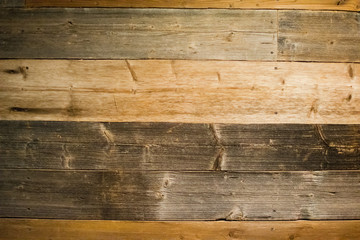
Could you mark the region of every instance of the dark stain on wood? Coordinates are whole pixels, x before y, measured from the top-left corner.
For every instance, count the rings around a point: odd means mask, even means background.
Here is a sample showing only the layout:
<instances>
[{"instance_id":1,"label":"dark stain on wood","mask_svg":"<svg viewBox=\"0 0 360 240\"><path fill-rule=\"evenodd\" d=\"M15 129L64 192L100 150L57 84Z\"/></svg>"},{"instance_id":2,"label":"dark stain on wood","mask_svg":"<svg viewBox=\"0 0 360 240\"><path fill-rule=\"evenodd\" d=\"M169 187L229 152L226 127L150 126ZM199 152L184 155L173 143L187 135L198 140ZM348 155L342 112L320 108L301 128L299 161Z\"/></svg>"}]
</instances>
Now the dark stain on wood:
<instances>
[{"instance_id":1,"label":"dark stain on wood","mask_svg":"<svg viewBox=\"0 0 360 240\"><path fill-rule=\"evenodd\" d=\"M351 65L349 65L348 70L349 77L352 79L354 78L354 71Z\"/></svg>"},{"instance_id":2,"label":"dark stain on wood","mask_svg":"<svg viewBox=\"0 0 360 240\"><path fill-rule=\"evenodd\" d=\"M21 66L16 69L7 69L2 72L4 72L8 74L22 74L23 76L24 81L26 79L28 75L28 71L29 67L25 66Z\"/></svg>"},{"instance_id":3,"label":"dark stain on wood","mask_svg":"<svg viewBox=\"0 0 360 240\"><path fill-rule=\"evenodd\" d=\"M70 116L76 116L81 110L82 109L75 108L72 106L71 106L67 108L34 108L16 107L10 107L8 111L21 113L40 114L50 114L65 113Z\"/></svg>"}]
</instances>

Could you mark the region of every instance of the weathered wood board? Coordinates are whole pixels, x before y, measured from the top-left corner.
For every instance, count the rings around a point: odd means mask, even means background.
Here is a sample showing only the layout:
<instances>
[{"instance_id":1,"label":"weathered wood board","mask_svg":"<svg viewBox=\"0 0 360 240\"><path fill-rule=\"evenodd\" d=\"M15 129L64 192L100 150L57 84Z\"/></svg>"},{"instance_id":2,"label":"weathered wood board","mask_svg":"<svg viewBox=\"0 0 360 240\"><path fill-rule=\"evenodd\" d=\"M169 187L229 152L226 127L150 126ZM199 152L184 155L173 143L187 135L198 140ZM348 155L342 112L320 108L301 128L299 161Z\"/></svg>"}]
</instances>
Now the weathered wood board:
<instances>
[{"instance_id":1,"label":"weathered wood board","mask_svg":"<svg viewBox=\"0 0 360 240\"><path fill-rule=\"evenodd\" d=\"M278 59L288 61L328 61L351 62L359 62L360 58L360 12L355 13L341 12L335 13L331 11L279 11L278 52Z\"/></svg>"},{"instance_id":2,"label":"weathered wood board","mask_svg":"<svg viewBox=\"0 0 360 240\"><path fill-rule=\"evenodd\" d=\"M25 0L0 0L0 8L5 7L25 7Z\"/></svg>"},{"instance_id":3,"label":"weathered wood board","mask_svg":"<svg viewBox=\"0 0 360 240\"><path fill-rule=\"evenodd\" d=\"M96 59L207 59L246 60L276 60L277 32L277 11L247 10L236 11L219 9L215 10L157 9L116 9L112 8L82 9L63 9L50 8L46 9L0 9L0 58L73 58Z\"/></svg>"},{"instance_id":4,"label":"weathered wood board","mask_svg":"<svg viewBox=\"0 0 360 240\"><path fill-rule=\"evenodd\" d=\"M207 10L191 9L151 9L91 8L87 9L75 8L71 9L51 8L31 9L5 8L0 10L0 58L71 58L94 59L205 59L232 60L268 60L346 62L360 62L360 40L359 19L360 13L353 12L250 10L211 9Z\"/></svg>"},{"instance_id":5,"label":"weathered wood board","mask_svg":"<svg viewBox=\"0 0 360 240\"><path fill-rule=\"evenodd\" d=\"M281 239L322 240L355 239L360 239L360 221L295 221L297 222L285 221L233 222L173 222L140 222L116 221L58 220L52 220L10 219L0 219L0 240L46 240L50 239L55 240L96 240L100 239L105 240L145 240L194 239L206 239L219 240L230 239L257 240L277 240Z\"/></svg>"},{"instance_id":6,"label":"weathered wood board","mask_svg":"<svg viewBox=\"0 0 360 240\"><path fill-rule=\"evenodd\" d=\"M0 217L35 218L118 220L302 220L306 219L313 220L359 219L360 213L360 171L264 172L221 172L217 171L195 172L129 171L79 170L75 171L23 170L4 170L0 171Z\"/></svg>"},{"instance_id":7,"label":"weathered wood board","mask_svg":"<svg viewBox=\"0 0 360 240\"><path fill-rule=\"evenodd\" d=\"M196 171L215 170L238 171L273 171L360 170L360 125L292 125L278 124L268 125L193 124L165 123L102 123L80 122L37 122L15 121L0 121L0 168L65 169L100 169L137 170L150 171L157 170L176 171L189 170Z\"/></svg>"},{"instance_id":8,"label":"weathered wood board","mask_svg":"<svg viewBox=\"0 0 360 240\"><path fill-rule=\"evenodd\" d=\"M360 64L333 63L265 62L220 61L157 60L0 60L0 77L1 81L0 94L0 120L40 120L130 122L137 121L146 122L239 123L277 123L360 124Z\"/></svg>"},{"instance_id":9,"label":"weathered wood board","mask_svg":"<svg viewBox=\"0 0 360 240\"><path fill-rule=\"evenodd\" d=\"M143 8L147 7L172 8L240 8L263 9L310 9L337 10L358 11L360 3L359 0L348 0L344 1L334 0L299 0L295 1L291 0L145 0L147 1L139 0L96 0L98 1L88 0L26 0L26 6L29 7L139 7Z\"/></svg>"}]
</instances>

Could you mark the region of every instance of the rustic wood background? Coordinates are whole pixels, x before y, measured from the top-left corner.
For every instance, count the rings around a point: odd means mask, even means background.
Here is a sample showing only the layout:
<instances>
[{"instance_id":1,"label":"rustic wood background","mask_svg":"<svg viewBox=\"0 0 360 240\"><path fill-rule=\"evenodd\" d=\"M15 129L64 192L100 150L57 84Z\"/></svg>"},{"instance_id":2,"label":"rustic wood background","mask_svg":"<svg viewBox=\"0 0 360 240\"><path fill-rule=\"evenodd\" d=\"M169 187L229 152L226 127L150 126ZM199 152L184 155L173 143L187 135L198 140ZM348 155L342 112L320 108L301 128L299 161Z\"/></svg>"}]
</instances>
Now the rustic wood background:
<instances>
[{"instance_id":1,"label":"rustic wood background","mask_svg":"<svg viewBox=\"0 0 360 240\"><path fill-rule=\"evenodd\" d=\"M360 0L354 0L275 0L175 0L97 0L0 0L0 239L246 239L303 240L316 239L360 239Z\"/></svg>"}]
</instances>

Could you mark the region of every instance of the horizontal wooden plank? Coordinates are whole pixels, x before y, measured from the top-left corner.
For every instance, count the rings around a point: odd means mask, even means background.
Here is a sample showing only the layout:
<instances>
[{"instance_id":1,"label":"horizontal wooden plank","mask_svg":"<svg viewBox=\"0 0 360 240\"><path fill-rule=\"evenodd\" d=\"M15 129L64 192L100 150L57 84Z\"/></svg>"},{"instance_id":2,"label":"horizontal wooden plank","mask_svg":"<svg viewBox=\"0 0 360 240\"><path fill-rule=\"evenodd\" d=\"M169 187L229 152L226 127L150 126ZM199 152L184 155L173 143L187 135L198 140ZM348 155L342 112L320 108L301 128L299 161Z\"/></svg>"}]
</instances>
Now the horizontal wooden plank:
<instances>
[{"instance_id":1,"label":"horizontal wooden plank","mask_svg":"<svg viewBox=\"0 0 360 240\"><path fill-rule=\"evenodd\" d=\"M268 9L312 9L335 10L339 10L356 11L359 7L360 3L359 0L349 0L345 1L333 0L299 0L295 1L289 0L217 0L149 0L145 1L141 0L100 0L96 1L88 0L26 0L26 6L29 7L138 7L143 8L148 7L157 8L235 8Z\"/></svg>"},{"instance_id":2,"label":"horizontal wooden plank","mask_svg":"<svg viewBox=\"0 0 360 240\"><path fill-rule=\"evenodd\" d=\"M228 60L266 60L346 62L360 62L360 51L358 47L359 38L359 12L294 11L280 10L247 10L212 9L207 10L195 9L161 9L103 8L74 8L70 9L54 8L26 9L17 8L13 9L5 8L0 11L0 58L70 58L93 59L209 59Z\"/></svg>"},{"instance_id":3,"label":"horizontal wooden plank","mask_svg":"<svg viewBox=\"0 0 360 240\"><path fill-rule=\"evenodd\" d=\"M268 62L218 61L163 60L0 60L0 77L2 81L0 91L0 120L39 120L128 122L138 121L143 122L242 123L273 123L360 124L360 84L359 80L360 64L332 63Z\"/></svg>"},{"instance_id":4,"label":"horizontal wooden plank","mask_svg":"<svg viewBox=\"0 0 360 240\"><path fill-rule=\"evenodd\" d=\"M327 219L331 220L342 219L359 219L360 213L360 171L280 172L182 172L106 171L84 170L80 171L18 170L0 170L0 217L74 219L89 220L93 219L124 220L292 220L307 219L314 220Z\"/></svg>"},{"instance_id":5,"label":"horizontal wooden plank","mask_svg":"<svg viewBox=\"0 0 360 240\"><path fill-rule=\"evenodd\" d=\"M152 240L187 239L204 239L221 240L225 239L262 240L296 239L307 240L313 239L322 240L355 239L360 238L360 221L299 221L293 222L289 221L283 222L278 221L242 222L152 222L111 221L63 220L18 219L17 219L0 219L0 240L6 240L10 239L15 240L61 240L65 239L70 240L96 240L100 239L105 240L116 240L120 239L137 240L141 240L145 239Z\"/></svg>"},{"instance_id":6,"label":"horizontal wooden plank","mask_svg":"<svg viewBox=\"0 0 360 240\"><path fill-rule=\"evenodd\" d=\"M334 60L347 62L360 61L360 12L356 13L339 12L335 13L330 11L317 12L311 11L279 11L279 15L278 56L278 60L295 61L332 61Z\"/></svg>"},{"instance_id":7,"label":"horizontal wooden plank","mask_svg":"<svg viewBox=\"0 0 360 240\"><path fill-rule=\"evenodd\" d=\"M360 125L288 125L282 124L262 125L200 124L159 123L102 123L80 122L38 122L16 121L0 121L0 168L76 169L88 169L151 170L201 170L259 171L350 170L360 170Z\"/></svg>"},{"instance_id":8,"label":"horizontal wooden plank","mask_svg":"<svg viewBox=\"0 0 360 240\"><path fill-rule=\"evenodd\" d=\"M25 0L0 0L0 8L5 7L25 7Z\"/></svg>"},{"instance_id":9,"label":"horizontal wooden plank","mask_svg":"<svg viewBox=\"0 0 360 240\"><path fill-rule=\"evenodd\" d=\"M235 11L219 9L215 10L157 9L119 9L114 8L72 9L53 9L0 9L0 58L71 58L94 59L147 59L151 58L164 59L210 59L233 60L274 60L276 56L277 16L276 11L248 10Z\"/></svg>"}]
</instances>

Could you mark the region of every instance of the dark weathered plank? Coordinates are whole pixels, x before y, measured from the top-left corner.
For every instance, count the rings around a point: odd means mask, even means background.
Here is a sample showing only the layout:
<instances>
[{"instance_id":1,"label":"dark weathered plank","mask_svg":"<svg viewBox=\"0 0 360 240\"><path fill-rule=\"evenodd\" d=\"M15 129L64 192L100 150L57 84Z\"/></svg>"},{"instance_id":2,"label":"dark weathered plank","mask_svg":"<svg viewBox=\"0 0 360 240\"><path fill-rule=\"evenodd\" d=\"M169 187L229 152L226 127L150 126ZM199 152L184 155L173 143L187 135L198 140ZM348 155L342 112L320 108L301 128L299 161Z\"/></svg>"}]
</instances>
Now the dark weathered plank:
<instances>
[{"instance_id":1,"label":"dark weathered plank","mask_svg":"<svg viewBox=\"0 0 360 240\"><path fill-rule=\"evenodd\" d=\"M0 217L76 219L150 220L286 220L309 219L313 220L326 219L360 219L360 171L281 172L193 172L95 171L84 170L80 171L18 170L0 170Z\"/></svg>"},{"instance_id":2,"label":"dark weathered plank","mask_svg":"<svg viewBox=\"0 0 360 240\"><path fill-rule=\"evenodd\" d=\"M231 239L254 240L267 240L292 239L311 240L315 239L319 240L360 239L360 221L298 221L294 222L290 221L224 222L201 222L197 221L187 222L186 221L178 222L173 221L169 222L112 221L108 220L91 221L85 220L21 219L0 219L0 240L46 240L50 239L55 240L99 240L121 240L125 239L130 240L158 240L181 239L204 239L218 240Z\"/></svg>"},{"instance_id":3,"label":"dark weathered plank","mask_svg":"<svg viewBox=\"0 0 360 240\"><path fill-rule=\"evenodd\" d=\"M348 0L344 1L334 0L284 0L281 1L277 0L145 0L98 0L96 1L90 0L26 0L26 6L29 7L141 7L141 8L145 7L174 8L229 8L274 9L308 9L317 10L315 9L324 10L339 10L356 11L359 7L359 0Z\"/></svg>"},{"instance_id":4,"label":"dark weathered plank","mask_svg":"<svg viewBox=\"0 0 360 240\"><path fill-rule=\"evenodd\" d=\"M150 58L169 59L201 59L256 60L274 60L276 56L276 35L277 30L276 11L248 10L235 11L222 9L214 10L158 9L115 9L109 8L79 9L0 9L0 58L64 58L111 59L145 59Z\"/></svg>"},{"instance_id":5,"label":"dark weathered plank","mask_svg":"<svg viewBox=\"0 0 360 240\"><path fill-rule=\"evenodd\" d=\"M278 55L278 60L295 61L330 61L353 62L360 62L360 12L338 12L324 11L320 12L314 11L279 11L279 23L278 46L279 50Z\"/></svg>"},{"instance_id":6,"label":"dark weathered plank","mask_svg":"<svg viewBox=\"0 0 360 240\"><path fill-rule=\"evenodd\" d=\"M0 120L84 121L117 122L179 122L202 123L263 123L360 124L360 80L360 64L348 63L263 62L240 61L205 61L183 60L55 60L14 59L10 60L0 60Z\"/></svg>"},{"instance_id":7,"label":"dark weathered plank","mask_svg":"<svg viewBox=\"0 0 360 240\"><path fill-rule=\"evenodd\" d=\"M25 0L0 0L0 8L5 7L25 7Z\"/></svg>"},{"instance_id":8,"label":"dark weathered plank","mask_svg":"<svg viewBox=\"0 0 360 240\"><path fill-rule=\"evenodd\" d=\"M16 121L0 121L0 168L76 169L162 170L211 170L276 171L283 170L292 171L315 170L360 170L360 125L297 125L275 124L253 125L215 124L143 123L103 123L81 122L38 122Z\"/></svg>"}]
</instances>

